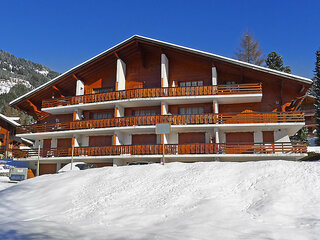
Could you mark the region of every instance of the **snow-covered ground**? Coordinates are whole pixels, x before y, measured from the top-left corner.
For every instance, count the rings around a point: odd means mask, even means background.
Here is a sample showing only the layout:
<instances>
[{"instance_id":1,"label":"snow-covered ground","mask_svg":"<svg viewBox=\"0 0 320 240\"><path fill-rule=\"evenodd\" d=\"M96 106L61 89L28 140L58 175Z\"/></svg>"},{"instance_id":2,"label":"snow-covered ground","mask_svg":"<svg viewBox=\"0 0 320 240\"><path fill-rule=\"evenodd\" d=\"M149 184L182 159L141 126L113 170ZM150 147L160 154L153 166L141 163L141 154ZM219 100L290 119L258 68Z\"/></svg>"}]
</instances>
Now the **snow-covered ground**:
<instances>
[{"instance_id":1,"label":"snow-covered ground","mask_svg":"<svg viewBox=\"0 0 320 240\"><path fill-rule=\"evenodd\" d=\"M308 152L311 152L320 153L320 146L308 146Z\"/></svg>"},{"instance_id":2,"label":"snow-covered ground","mask_svg":"<svg viewBox=\"0 0 320 240\"><path fill-rule=\"evenodd\" d=\"M224 163L220 162L186 164L180 163L171 163L164 166L157 164L138 166L110 167L80 171L72 171L51 175L45 175L19 183L0 192L0 239L171 239L288 239L292 240L319 239L320 233L320 162L263 161L265 162Z\"/></svg>"},{"instance_id":3,"label":"snow-covered ground","mask_svg":"<svg viewBox=\"0 0 320 240\"><path fill-rule=\"evenodd\" d=\"M16 184L14 183L9 183L9 177L1 176L0 177L0 191L12 186ZM1 192L0 195L1 197Z\"/></svg>"}]
</instances>

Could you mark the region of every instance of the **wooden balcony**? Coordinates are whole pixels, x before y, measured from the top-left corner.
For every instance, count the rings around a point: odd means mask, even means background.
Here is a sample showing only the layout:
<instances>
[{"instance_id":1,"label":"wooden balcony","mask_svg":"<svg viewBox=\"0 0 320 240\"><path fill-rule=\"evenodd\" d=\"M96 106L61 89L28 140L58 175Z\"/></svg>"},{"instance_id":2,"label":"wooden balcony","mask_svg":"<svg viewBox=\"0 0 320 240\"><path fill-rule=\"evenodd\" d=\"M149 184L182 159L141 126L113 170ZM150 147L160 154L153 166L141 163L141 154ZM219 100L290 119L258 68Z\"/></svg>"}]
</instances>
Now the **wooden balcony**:
<instances>
[{"instance_id":1,"label":"wooden balcony","mask_svg":"<svg viewBox=\"0 0 320 240\"><path fill-rule=\"evenodd\" d=\"M271 112L269 113L241 113L219 114L210 114L188 115L173 115L151 116L125 117L120 118L102 119L97 120L77 121L61 123L47 124L38 124L22 126L17 127L17 134L31 133L48 132L69 130L86 129L98 128L115 127L138 126L155 125L159 123L170 123L174 125L201 124L226 124L257 123L277 123L300 122L304 122L304 114L299 112Z\"/></svg>"},{"instance_id":2,"label":"wooden balcony","mask_svg":"<svg viewBox=\"0 0 320 240\"><path fill-rule=\"evenodd\" d=\"M273 154L277 153L290 154L294 153L299 154L308 152L306 144L298 143L269 143L227 144L223 143L221 144L169 144L165 145L165 155L202 154ZM120 155L162 155L162 145L120 145L118 146L86 147L75 147L74 150L73 156L113 156ZM44 158L57 157L70 157L72 154L72 148L48 148L40 150L40 157ZM13 151L14 158L30 158L38 156L38 149L32 149L20 150L17 149Z\"/></svg>"},{"instance_id":3,"label":"wooden balcony","mask_svg":"<svg viewBox=\"0 0 320 240\"><path fill-rule=\"evenodd\" d=\"M42 108L47 108L61 106L73 105L83 103L83 104L90 103L103 102L107 101L128 99L143 98L168 97L194 96L217 95L223 95L246 94L262 94L262 84L239 84L237 85L225 85L209 86L187 87L154 88L148 89L135 89L119 91L103 93L95 94L91 94L78 96L66 97L54 99L42 100Z\"/></svg>"}]
</instances>

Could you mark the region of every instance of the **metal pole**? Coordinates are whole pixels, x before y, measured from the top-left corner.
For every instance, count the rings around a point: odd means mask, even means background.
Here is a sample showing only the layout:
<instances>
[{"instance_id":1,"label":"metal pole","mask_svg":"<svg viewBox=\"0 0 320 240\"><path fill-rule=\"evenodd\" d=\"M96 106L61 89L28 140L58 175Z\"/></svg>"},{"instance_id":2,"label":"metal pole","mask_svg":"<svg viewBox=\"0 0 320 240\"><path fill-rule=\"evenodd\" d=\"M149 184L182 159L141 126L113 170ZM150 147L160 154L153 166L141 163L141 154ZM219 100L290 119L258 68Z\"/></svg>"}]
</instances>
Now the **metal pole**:
<instances>
[{"instance_id":1,"label":"metal pole","mask_svg":"<svg viewBox=\"0 0 320 240\"><path fill-rule=\"evenodd\" d=\"M71 165L70 170L72 170L73 162L74 148L74 137L72 140L72 152L71 161Z\"/></svg>"},{"instance_id":2,"label":"metal pole","mask_svg":"<svg viewBox=\"0 0 320 240\"><path fill-rule=\"evenodd\" d=\"M162 138L163 148L163 152L162 163L164 166L165 162L165 147L164 142L165 138L164 140L165 136L165 134L162 134Z\"/></svg>"},{"instance_id":3,"label":"metal pole","mask_svg":"<svg viewBox=\"0 0 320 240\"><path fill-rule=\"evenodd\" d=\"M40 160L40 146L41 148L40 144L40 140L39 139L38 153L37 167L36 176L39 176Z\"/></svg>"}]
</instances>

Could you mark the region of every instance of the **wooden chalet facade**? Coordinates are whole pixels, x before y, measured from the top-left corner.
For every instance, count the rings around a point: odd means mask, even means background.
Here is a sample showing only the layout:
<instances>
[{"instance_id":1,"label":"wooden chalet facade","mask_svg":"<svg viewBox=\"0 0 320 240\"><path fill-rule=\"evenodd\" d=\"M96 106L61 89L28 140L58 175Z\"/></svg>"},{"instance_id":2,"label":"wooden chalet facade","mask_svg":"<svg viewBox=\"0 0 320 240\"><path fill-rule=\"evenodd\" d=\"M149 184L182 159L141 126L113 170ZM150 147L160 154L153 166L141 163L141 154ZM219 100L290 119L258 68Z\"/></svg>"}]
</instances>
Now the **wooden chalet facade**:
<instances>
[{"instance_id":1,"label":"wooden chalet facade","mask_svg":"<svg viewBox=\"0 0 320 240\"><path fill-rule=\"evenodd\" d=\"M19 138L21 137L16 137L16 128L20 126L21 125L10 117L8 117L2 114L0 114L0 158L2 159L11 158L12 156L12 152L17 149L20 149L21 146L32 146L33 144L32 142L25 139Z\"/></svg>"},{"instance_id":2,"label":"wooden chalet facade","mask_svg":"<svg viewBox=\"0 0 320 240\"><path fill-rule=\"evenodd\" d=\"M298 159L306 155L306 145L302 144L290 143L289 137L297 132L305 123L304 114L296 111L313 81L309 79L284 73L204 52L140 36L133 36L125 41L70 70L56 78L10 103L11 106L24 111L37 119L37 124L18 127L16 135L35 141L34 149L19 152L18 157L33 161L37 159L40 144L40 168L49 169L45 172L54 172L62 166L70 161L72 154L75 161L83 161L101 166L124 165L132 161L142 161L160 162L162 154L161 142L165 142L165 153L167 161L193 162L198 161L241 161L271 159ZM156 123L172 123L172 133L162 138L155 134Z\"/></svg>"}]
</instances>

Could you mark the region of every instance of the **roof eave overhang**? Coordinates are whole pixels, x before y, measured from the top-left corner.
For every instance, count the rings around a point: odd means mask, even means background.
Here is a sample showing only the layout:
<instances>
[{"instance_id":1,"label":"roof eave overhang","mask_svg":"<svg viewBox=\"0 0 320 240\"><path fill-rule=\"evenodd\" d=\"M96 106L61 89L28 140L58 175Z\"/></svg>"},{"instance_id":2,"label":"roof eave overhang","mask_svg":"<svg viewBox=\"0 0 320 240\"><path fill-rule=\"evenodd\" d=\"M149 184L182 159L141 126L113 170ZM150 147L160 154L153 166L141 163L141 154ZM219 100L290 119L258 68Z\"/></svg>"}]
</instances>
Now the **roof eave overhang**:
<instances>
[{"instance_id":1,"label":"roof eave overhang","mask_svg":"<svg viewBox=\"0 0 320 240\"><path fill-rule=\"evenodd\" d=\"M78 65L55 78L42 85L19 97L9 103L10 106L13 106L17 104L21 101L39 91L44 89L52 84L73 73L82 67L116 50L120 47L128 43L133 40L140 40L148 42L162 46L176 49L194 54L200 55L211 58L215 60L226 62L232 64L251 69L267 73L292 80L298 81L304 83L311 85L313 81L310 79L291 74L286 73L267 68L244 62L237 60L206 52L186 47L181 46L174 44L153 39L137 35L135 35L118 44L101 53L86 61Z\"/></svg>"}]
</instances>

